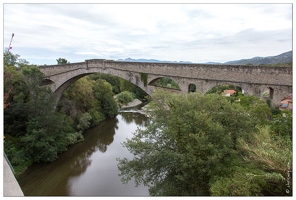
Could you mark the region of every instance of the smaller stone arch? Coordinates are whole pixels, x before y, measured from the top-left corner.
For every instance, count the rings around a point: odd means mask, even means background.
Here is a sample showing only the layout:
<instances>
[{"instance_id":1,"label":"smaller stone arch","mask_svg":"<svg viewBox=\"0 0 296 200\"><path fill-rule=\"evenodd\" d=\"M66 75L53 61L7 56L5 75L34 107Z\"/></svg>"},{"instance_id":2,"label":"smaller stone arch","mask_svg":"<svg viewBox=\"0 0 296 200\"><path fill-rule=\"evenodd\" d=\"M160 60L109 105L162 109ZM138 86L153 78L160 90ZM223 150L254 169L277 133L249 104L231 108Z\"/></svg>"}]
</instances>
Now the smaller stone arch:
<instances>
[{"instance_id":1,"label":"smaller stone arch","mask_svg":"<svg viewBox=\"0 0 296 200\"><path fill-rule=\"evenodd\" d=\"M159 77L157 78L156 78L149 82L148 85L158 87L166 88L168 89L181 91L179 84L172 78L170 77Z\"/></svg>"},{"instance_id":2,"label":"smaller stone arch","mask_svg":"<svg viewBox=\"0 0 296 200\"><path fill-rule=\"evenodd\" d=\"M274 89L272 87L268 87L263 91L263 95L262 93L264 99L268 99L269 100L273 99L274 93Z\"/></svg>"},{"instance_id":3,"label":"smaller stone arch","mask_svg":"<svg viewBox=\"0 0 296 200\"><path fill-rule=\"evenodd\" d=\"M188 85L188 93L195 92L196 92L197 88L195 84L192 83Z\"/></svg>"},{"instance_id":4,"label":"smaller stone arch","mask_svg":"<svg viewBox=\"0 0 296 200\"><path fill-rule=\"evenodd\" d=\"M245 93L245 91L240 84L230 83L218 83L213 87L209 89L206 93L206 94L215 93L228 96L229 95L237 95L238 93L239 92L243 94ZM224 94L224 92L231 92L228 94ZM233 94L232 92L233 90Z\"/></svg>"}]
</instances>

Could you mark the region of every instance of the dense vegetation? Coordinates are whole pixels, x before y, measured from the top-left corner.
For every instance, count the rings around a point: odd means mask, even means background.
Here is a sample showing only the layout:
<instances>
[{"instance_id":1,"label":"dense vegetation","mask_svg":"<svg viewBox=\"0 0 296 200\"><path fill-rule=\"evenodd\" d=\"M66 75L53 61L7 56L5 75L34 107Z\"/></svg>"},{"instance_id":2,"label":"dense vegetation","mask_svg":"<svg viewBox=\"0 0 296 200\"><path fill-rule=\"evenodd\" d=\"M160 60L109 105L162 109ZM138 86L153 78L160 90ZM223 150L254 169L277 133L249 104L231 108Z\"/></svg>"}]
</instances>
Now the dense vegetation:
<instances>
[{"instance_id":1,"label":"dense vegetation","mask_svg":"<svg viewBox=\"0 0 296 200\"><path fill-rule=\"evenodd\" d=\"M272 116L271 110L265 102L251 96L239 96L241 101L232 101L226 97L216 94L201 95L197 93L183 94L178 94L162 91L158 91L151 96L153 100L148 108L152 121L145 130L137 130L132 139L125 141L124 146L135 155L131 161L125 158L119 159L118 167L121 171L122 181L126 183L133 178L137 184L143 184L149 186L150 194L154 196L235 196L292 195L292 115L289 111Z\"/></svg>"},{"instance_id":2,"label":"dense vegetation","mask_svg":"<svg viewBox=\"0 0 296 200\"><path fill-rule=\"evenodd\" d=\"M131 83L117 77L103 74L95 74L83 77L70 86L63 94L57 106L54 104L52 92L47 86L41 86L43 83L43 76L38 67L31 65L25 60L20 60L18 55L14 55L9 52L5 52L4 57L4 138L4 151L12 164L17 174L22 172L26 167L34 162L50 162L56 159L59 153L65 151L69 145L83 141L83 130L96 125L102 121L116 116L118 111L118 105L113 96L124 91L132 93L134 98L145 99L146 93ZM58 64L68 64L67 60L63 58L57 59Z\"/></svg>"}]
</instances>

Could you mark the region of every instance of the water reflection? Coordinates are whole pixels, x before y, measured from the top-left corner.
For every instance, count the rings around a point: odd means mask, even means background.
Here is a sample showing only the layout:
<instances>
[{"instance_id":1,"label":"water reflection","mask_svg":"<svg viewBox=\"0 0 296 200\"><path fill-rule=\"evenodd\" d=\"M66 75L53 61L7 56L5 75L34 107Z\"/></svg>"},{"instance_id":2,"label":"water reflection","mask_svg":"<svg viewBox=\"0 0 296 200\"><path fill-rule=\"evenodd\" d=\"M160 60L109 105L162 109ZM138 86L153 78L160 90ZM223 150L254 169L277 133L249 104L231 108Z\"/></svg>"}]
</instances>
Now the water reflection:
<instances>
[{"instance_id":1,"label":"water reflection","mask_svg":"<svg viewBox=\"0 0 296 200\"><path fill-rule=\"evenodd\" d=\"M144 115L140 113L136 112L130 112L126 111L126 112L121 113L122 119L123 119L125 123L129 124L134 123L139 126L144 127L146 127L147 126L149 122L148 118ZM126 114L127 113L129 114Z\"/></svg>"},{"instance_id":2,"label":"water reflection","mask_svg":"<svg viewBox=\"0 0 296 200\"><path fill-rule=\"evenodd\" d=\"M92 137L93 135L97 135L96 142L96 143L92 148L92 152L99 150L99 151L103 153L107 151L107 147L114 141L114 136L118 127L118 122L119 122L117 118L113 118L115 119L111 119L99 126L97 126L87 131L89 136Z\"/></svg>"},{"instance_id":3,"label":"water reflection","mask_svg":"<svg viewBox=\"0 0 296 200\"><path fill-rule=\"evenodd\" d=\"M135 195L137 196L148 195L148 188L135 188L134 185L122 185L118 173L116 157L128 157L132 155L122 147L121 143L128 137L132 136L132 134L138 126L145 126L147 123L147 118L139 113L122 113L115 118L107 121L89 130L84 134L85 140L82 142L69 147L67 151L59 155L59 159L51 163L37 164L30 166L26 172L17 178L20 185L23 191L26 196L63 196L68 195L73 196L77 195L94 196L121 196L119 195L128 196Z\"/></svg>"}]
</instances>

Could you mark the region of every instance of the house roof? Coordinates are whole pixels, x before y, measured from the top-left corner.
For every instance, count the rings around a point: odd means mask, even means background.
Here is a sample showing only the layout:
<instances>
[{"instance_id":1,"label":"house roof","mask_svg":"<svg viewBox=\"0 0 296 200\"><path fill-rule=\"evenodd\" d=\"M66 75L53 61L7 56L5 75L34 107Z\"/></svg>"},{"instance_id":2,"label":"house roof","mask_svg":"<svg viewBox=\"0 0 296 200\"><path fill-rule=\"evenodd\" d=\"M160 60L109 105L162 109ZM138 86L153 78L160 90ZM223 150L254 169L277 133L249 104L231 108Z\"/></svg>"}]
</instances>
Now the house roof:
<instances>
[{"instance_id":1,"label":"house roof","mask_svg":"<svg viewBox=\"0 0 296 200\"><path fill-rule=\"evenodd\" d=\"M237 91L233 90L224 90L224 94L230 94L231 95L235 93Z\"/></svg>"}]
</instances>

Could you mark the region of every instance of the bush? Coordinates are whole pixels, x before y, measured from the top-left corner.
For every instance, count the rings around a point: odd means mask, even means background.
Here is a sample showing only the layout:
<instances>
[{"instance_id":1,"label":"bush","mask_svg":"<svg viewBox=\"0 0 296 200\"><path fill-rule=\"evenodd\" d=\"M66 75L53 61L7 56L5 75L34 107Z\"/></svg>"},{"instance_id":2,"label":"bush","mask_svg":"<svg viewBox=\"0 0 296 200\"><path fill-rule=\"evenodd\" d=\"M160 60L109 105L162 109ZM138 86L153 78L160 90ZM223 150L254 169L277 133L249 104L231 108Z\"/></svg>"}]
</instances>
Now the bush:
<instances>
[{"instance_id":1,"label":"bush","mask_svg":"<svg viewBox=\"0 0 296 200\"><path fill-rule=\"evenodd\" d=\"M117 98L119 103L127 105L128 103L133 101L134 100L133 93L126 91L124 91L117 95Z\"/></svg>"}]
</instances>

